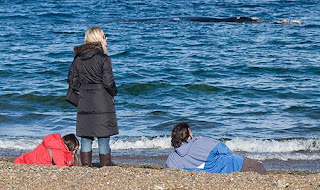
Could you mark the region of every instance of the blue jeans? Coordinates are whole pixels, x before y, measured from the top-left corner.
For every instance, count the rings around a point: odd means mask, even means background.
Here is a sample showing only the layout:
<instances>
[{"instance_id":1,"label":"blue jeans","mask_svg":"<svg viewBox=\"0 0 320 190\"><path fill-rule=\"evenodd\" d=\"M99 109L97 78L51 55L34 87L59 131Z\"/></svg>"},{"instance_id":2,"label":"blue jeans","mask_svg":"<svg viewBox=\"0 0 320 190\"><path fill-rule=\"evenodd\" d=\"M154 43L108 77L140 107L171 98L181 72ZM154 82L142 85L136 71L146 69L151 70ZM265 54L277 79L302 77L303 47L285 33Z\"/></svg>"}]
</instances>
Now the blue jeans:
<instances>
[{"instance_id":1,"label":"blue jeans","mask_svg":"<svg viewBox=\"0 0 320 190\"><path fill-rule=\"evenodd\" d=\"M107 154L111 152L110 145L109 146L110 137L105 137L103 138L98 138L99 155L100 154ZM81 152L91 152L92 150L92 145L94 138L86 137L88 138L82 137L81 138Z\"/></svg>"}]
</instances>

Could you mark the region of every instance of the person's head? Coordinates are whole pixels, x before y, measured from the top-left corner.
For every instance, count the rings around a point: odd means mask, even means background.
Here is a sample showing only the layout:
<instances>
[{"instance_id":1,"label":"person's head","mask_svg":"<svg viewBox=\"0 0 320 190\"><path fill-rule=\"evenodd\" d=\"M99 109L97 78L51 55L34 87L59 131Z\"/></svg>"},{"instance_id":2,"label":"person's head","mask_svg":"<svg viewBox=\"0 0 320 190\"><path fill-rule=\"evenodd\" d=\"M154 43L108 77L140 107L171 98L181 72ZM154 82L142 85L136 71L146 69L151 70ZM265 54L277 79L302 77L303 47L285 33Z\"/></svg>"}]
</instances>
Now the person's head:
<instances>
[{"instance_id":1,"label":"person's head","mask_svg":"<svg viewBox=\"0 0 320 190\"><path fill-rule=\"evenodd\" d=\"M107 48L106 50L107 42L107 37L103 31L103 29L99 27L91 27L87 29L84 40L84 44L93 43L101 43L101 45L103 49L104 53L108 55Z\"/></svg>"},{"instance_id":2,"label":"person's head","mask_svg":"<svg viewBox=\"0 0 320 190\"><path fill-rule=\"evenodd\" d=\"M193 137L192 133L188 124L183 122L175 125L172 131L171 136L171 145L175 148L176 148L180 147L183 142L187 143L187 140L192 139Z\"/></svg>"},{"instance_id":3,"label":"person's head","mask_svg":"<svg viewBox=\"0 0 320 190\"><path fill-rule=\"evenodd\" d=\"M62 138L65 144L69 150L70 151L74 153L76 153L77 149L78 151L79 146L79 142L75 135L73 134L69 134L62 137Z\"/></svg>"}]
</instances>

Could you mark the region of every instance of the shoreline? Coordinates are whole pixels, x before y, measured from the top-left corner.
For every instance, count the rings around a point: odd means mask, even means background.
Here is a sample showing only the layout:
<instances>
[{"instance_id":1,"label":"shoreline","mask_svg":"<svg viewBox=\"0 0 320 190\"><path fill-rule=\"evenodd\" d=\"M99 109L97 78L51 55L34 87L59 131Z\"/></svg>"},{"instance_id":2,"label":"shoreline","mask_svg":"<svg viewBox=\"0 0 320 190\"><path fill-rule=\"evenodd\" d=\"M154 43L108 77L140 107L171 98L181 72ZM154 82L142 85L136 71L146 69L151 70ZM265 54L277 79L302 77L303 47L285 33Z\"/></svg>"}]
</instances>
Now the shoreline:
<instances>
[{"instance_id":1,"label":"shoreline","mask_svg":"<svg viewBox=\"0 0 320 190\"><path fill-rule=\"evenodd\" d=\"M306 172L274 171L268 171L266 175L262 175L251 172L238 172L230 174L214 174L203 172L199 172L179 170L169 170L156 166L132 165L121 165L101 168L97 167L87 168L89 167L64 167L54 166L34 165L14 164L11 159L0 158L0 186L4 189L52 189L56 188L63 189L96 189L100 188L107 189L236 189L255 189L258 187L261 189L320 189L320 173Z\"/></svg>"},{"instance_id":2,"label":"shoreline","mask_svg":"<svg viewBox=\"0 0 320 190\"><path fill-rule=\"evenodd\" d=\"M132 151L134 152L122 152L118 151L112 153L112 161L117 165L140 166L152 166L165 168L165 162L168 154L162 152L162 153L157 152L156 151L157 155L151 153L147 154L142 154L145 152ZM277 160L271 159L269 160L262 160L262 164L263 164L267 171L277 171L298 172L303 172L320 173L320 160ZM12 151L7 151L5 152L0 150L0 161L5 160L13 162L13 160L24 152L24 151L17 152L12 155ZM95 151L93 155L92 161L94 166L99 166L99 154Z\"/></svg>"}]
</instances>

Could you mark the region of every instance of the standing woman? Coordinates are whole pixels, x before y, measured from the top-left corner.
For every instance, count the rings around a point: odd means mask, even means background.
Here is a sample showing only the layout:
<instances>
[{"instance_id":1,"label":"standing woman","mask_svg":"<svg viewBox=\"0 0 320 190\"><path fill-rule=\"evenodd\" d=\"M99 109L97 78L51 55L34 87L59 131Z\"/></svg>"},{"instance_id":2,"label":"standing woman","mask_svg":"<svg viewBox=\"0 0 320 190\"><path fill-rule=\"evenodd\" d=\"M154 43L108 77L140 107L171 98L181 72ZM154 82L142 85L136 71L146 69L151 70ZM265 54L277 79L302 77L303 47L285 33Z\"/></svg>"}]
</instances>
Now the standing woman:
<instances>
[{"instance_id":1,"label":"standing woman","mask_svg":"<svg viewBox=\"0 0 320 190\"><path fill-rule=\"evenodd\" d=\"M114 98L117 94L117 89L114 78L111 61L106 48L107 42L107 38L102 29L98 27L92 27L87 30L84 39L84 44L74 47L74 52L75 56L72 64L69 70L68 79L69 86L79 91L79 100L77 112L76 133L77 136L81 137L81 146L80 157L83 166L91 166L92 162L92 143L95 137L98 138L100 164L103 166L111 166L111 152L109 144L110 136L115 135L119 133L118 128L115 110Z\"/></svg>"}]
</instances>

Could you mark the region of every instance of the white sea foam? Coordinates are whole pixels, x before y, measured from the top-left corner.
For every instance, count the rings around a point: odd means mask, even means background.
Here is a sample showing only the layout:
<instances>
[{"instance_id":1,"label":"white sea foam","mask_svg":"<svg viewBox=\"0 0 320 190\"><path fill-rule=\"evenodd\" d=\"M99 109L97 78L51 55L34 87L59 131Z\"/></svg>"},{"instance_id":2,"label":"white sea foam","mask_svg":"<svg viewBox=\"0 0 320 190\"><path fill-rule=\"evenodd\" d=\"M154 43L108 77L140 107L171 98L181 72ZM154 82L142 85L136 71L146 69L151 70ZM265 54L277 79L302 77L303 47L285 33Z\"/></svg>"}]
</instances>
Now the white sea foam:
<instances>
[{"instance_id":1,"label":"white sea foam","mask_svg":"<svg viewBox=\"0 0 320 190\"><path fill-rule=\"evenodd\" d=\"M0 140L0 149L8 149L25 150L31 150L33 149L42 142L42 139L8 139L4 139Z\"/></svg>"},{"instance_id":2,"label":"white sea foam","mask_svg":"<svg viewBox=\"0 0 320 190\"><path fill-rule=\"evenodd\" d=\"M308 151L320 151L320 139L316 138L310 139L296 139L274 140L262 140L243 138L236 138L226 142L225 143L232 151L251 152L287 152Z\"/></svg>"},{"instance_id":3,"label":"white sea foam","mask_svg":"<svg viewBox=\"0 0 320 190\"><path fill-rule=\"evenodd\" d=\"M144 137L141 137L137 138L119 139L115 140L111 139L110 141L110 145L111 149L116 150L138 149L164 149L171 148L171 146L170 137L156 137L150 138ZM27 150L31 150L33 149L42 142L42 139L3 139L1 140L0 141L0 149L8 149ZM96 139L93 143L93 148L98 148L98 144Z\"/></svg>"},{"instance_id":4,"label":"white sea foam","mask_svg":"<svg viewBox=\"0 0 320 190\"><path fill-rule=\"evenodd\" d=\"M246 154L245 156L252 159L261 160L281 160L285 161L292 160L320 160L320 154L318 153L266 153L262 154L252 153L250 154Z\"/></svg>"},{"instance_id":5,"label":"white sea foam","mask_svg":"<svg viewBox=\"0 0 320 190\"><path fill-rule=\"evenodd\" d=\"M171 148L171 138L169 137L156 137L152 138L140 137L142 138L134 139L121 139L114 141L111 140L110 145L111 148L115 150L128 149L164 149Z\"/></svg>"},{"instance_id":6,"label":"white sea foam","mask_svg":"<svg viewBox=\"0 0 320 190\"><path fill-rule=\"evenodd\" d=\"M231 140L228 140L224 143L229 147L231 151L239 152L254 153L288 153L309 152L320 153L320 138L304 139L294 139L272 140L263 140L244 138L236 138ZM110 140L110 146L112 150L118 150L141 149L167 149L171 148L170 136L165 136L163 137L146 137L124 138L114 139L116 138ZM42 139L30 139L26 138L14 139L10 139L2 138L0 141L0 149L32 150L33 149L42 142ZM93 148L98 148L96 139L93 144Z\"/></svg>"}]
</instances>

